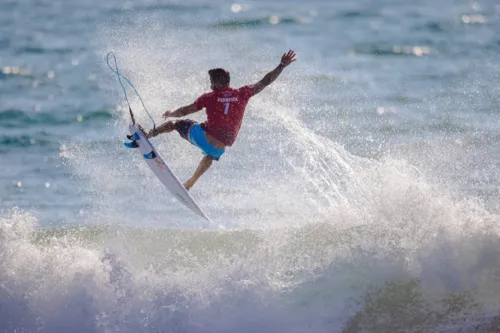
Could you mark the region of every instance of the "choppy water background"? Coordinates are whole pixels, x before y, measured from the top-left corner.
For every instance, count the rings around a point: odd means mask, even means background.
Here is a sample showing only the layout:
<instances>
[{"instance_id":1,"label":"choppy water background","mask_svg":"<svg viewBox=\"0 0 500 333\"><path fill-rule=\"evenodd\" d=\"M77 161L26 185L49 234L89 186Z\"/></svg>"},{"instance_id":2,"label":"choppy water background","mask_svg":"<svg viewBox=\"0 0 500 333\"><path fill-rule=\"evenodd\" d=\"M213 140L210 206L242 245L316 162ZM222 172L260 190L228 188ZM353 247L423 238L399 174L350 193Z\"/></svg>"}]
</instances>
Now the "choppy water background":
<instances>
[{"instance_id":1,"label":"choppy water background","mask_svg":"<svg viewBox=\"0 0 500 333\"><path fill-rule=\"evenodd\" d=\"M496 332L499 300L499 99L500 4L490 1L249 1L238 3L223 1L21 1L0 2L0 211L0 331L10 332L444 332ZM121 146L129 118L117 80L104 64L107 51L115 52L122 70L135 84L158 122L163 111L187 104L209 89L207 69L222 66L230 70L234 87L255 82L276 65L281 54L292 47L299 57L273 85L251 100L239 140L193 189L193 194L210 217L227 228L224 232L208 225L175 202L135 153ZM191 174L202 155L174 134L153 139L158 149L182 180ZM148 117L138 111L139 122L148 124ZM140 102L133 98L134 109L140 110Z\"/></svg>"}]
</instances>

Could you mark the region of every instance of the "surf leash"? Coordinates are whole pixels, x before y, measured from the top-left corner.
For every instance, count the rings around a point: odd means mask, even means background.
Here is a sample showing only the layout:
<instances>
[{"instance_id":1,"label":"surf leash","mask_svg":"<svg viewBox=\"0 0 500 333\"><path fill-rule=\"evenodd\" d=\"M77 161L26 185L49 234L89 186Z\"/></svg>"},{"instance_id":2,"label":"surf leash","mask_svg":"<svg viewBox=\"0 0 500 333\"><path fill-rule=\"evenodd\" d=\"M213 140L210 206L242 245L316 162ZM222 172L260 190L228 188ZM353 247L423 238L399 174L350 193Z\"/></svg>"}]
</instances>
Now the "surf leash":
<instances>
[{"instance_id":1,"label":"surf leash","mask_svg":"<svg viewBox=\"0 0 500 333\"><path fill-rule=\"evenodd\" d=\"M142 98L137 90L128 78L121 74L119 70L116 57L113 52L109 52L106 57L106 61L108 66L117 76L119 82L123 90L124 95L129 108L130 115L132 120L132 124L135 125L135 119L128 97L125 86L122 79L132 87L136 94L139 98L144 109L153 123L153 131L156 130L156 126L155 122L153 118L147 109ZM110 56L114 62L114 69L110 63Z\"/></svg>"}]
</instances>

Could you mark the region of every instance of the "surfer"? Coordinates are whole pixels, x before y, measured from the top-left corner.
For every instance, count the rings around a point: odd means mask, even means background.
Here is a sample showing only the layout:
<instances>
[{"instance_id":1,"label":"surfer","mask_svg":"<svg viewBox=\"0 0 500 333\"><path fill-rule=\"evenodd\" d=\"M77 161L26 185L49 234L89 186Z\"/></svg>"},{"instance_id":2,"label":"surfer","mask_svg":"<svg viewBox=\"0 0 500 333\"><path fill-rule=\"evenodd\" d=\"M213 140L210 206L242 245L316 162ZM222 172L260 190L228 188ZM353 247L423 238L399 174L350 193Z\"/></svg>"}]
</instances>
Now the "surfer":
<instances>
[{"instance_id":1,"label":"surfer","mask_svg":"<svg viewBox=\"0 0 500 333\"><path fill-rule=\"evenodd\" d=\"M212 92L203 94L192 104L181 107L174 111L168 111L163 114L163 119L183 117L206 108L207 120L201 124L189 119L167 121L155 129L146 133L148 138L176 130L180 136L199 148L204 156L192 177L183 184L188 191L195 183L210 167L214 160L218 161L225 151L225 147L232 146L236 139L241 126L246 106L250 98L260 92L278 78L284 68L296 60L295 51L291 50L282 55L280 64L273 70L264 76L259 82L236 89L230 87L230 73L222 68L216 68L208 71Z\"/></svg>"}]
</instances>

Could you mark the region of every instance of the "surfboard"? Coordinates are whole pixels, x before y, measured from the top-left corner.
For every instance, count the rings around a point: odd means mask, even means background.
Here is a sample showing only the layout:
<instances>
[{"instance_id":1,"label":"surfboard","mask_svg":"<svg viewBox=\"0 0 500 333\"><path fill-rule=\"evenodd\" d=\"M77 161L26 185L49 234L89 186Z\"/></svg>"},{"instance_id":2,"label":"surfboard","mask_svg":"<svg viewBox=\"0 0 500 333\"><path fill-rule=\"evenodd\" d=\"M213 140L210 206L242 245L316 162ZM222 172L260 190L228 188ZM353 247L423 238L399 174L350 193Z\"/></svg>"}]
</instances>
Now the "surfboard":
<instances>
[{"instance_id":1,"label":"surfboard","mask_svg":"<svg viewBox=\"0 0 500 333\"><path fill-rule=\"evenodd\" d=\"M133 141L124 145L130 148L138 148L149 167L169 191L172 194L185 206L196 214L210 222L213 223L203 211L191 195L186 189L167 164L163 160L141 130L133 124L129 124L130 135Z\"/></svg>"}]
</instances>

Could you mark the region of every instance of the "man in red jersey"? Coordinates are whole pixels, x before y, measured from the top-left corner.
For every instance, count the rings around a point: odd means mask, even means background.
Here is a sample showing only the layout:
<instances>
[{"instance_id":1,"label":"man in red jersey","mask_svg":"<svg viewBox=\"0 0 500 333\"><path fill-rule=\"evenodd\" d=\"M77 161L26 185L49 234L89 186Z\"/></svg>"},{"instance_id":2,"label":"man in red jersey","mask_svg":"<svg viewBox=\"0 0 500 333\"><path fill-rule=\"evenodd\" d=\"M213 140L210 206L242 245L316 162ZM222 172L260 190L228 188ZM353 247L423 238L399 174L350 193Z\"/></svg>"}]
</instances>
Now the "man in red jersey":
<instances>
[{"instance_id":1,"label":"man in red jersey","mask_svg":"<svg viewBox=\"0 0 500 333\"><path fill-rule=\"evenodd\" d=\"M282 56L280 64L272 71L265 75L263 79L253 85L249 85L236 89L230 87L230 76L229 72L221 68L212 69L208 71L210 78L212 92L201 95L194 103L180 108L174 111L168 111L163 114L163 118L182 117L196 112L205 107L207 115L207 121L201 124L188 119L173 121L167 121L154 130L148 131L147 138L153 137L159 134L173 131L175 129L185 139L202 150L204 157L192 177L183 184L188 191L204 172L208 170L212 164L213 160L219 160L227 146L232 146L236 139L241 126L246 106L250 98L261 91L270 84L275 81L284 68L296 60L294 51L290 50Z\"/></svg>"}]
</instances>

